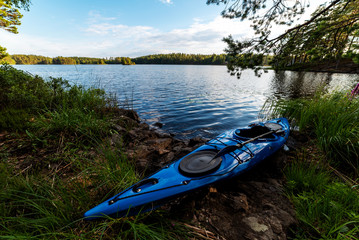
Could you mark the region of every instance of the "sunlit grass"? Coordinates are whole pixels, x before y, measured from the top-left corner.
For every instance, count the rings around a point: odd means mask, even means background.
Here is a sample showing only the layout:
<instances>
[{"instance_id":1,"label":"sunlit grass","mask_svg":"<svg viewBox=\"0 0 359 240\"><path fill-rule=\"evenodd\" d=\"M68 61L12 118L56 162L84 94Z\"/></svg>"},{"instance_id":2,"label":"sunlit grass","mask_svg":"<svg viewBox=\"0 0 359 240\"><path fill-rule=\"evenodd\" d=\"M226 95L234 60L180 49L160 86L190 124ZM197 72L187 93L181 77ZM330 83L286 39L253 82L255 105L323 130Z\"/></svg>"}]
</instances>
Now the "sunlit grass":
<instances>
[{"instance_id":1,"label":"sunlit grass","mask_svg":"<svg viewBox=\"0 0 359 240\"><path fill-rule=\"evenodd\" d=\"M359 102L358 98L349 99L347 92L337 92L330 94L318 94L310 99L280 100L273 103L269 101L264 108L271 111L272 116L283 116L288 118L293 126L299 127L299 130L315 140L324 153L325 152L332 165L343 167L352 172L357 176L359 175Z\"/></svg>"}]
</instances>

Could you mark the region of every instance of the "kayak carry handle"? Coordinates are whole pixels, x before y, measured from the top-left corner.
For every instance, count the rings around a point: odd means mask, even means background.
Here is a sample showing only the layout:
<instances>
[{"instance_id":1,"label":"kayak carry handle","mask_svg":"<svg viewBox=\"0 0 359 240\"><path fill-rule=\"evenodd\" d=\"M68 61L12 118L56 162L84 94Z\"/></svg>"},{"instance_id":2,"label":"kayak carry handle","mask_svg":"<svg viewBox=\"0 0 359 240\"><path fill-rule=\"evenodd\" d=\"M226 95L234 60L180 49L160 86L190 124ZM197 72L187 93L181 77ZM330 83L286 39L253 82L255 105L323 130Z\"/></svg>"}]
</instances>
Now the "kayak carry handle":
<instances>
[{"instance_id":1,"label":"kayak carry handle","mask_svg":"<svg viewBox=\"0 0 359 240\"><path fill-rule=\"evenodd\" d=\"M154 185L158 183L158 179L154 178L147 178L149 179L145 179L135 184L132 188L133 191L138 193L139 191L140 193L141 189L140 187L146 184L152 183Z\"/></svg>"}]
</instances>

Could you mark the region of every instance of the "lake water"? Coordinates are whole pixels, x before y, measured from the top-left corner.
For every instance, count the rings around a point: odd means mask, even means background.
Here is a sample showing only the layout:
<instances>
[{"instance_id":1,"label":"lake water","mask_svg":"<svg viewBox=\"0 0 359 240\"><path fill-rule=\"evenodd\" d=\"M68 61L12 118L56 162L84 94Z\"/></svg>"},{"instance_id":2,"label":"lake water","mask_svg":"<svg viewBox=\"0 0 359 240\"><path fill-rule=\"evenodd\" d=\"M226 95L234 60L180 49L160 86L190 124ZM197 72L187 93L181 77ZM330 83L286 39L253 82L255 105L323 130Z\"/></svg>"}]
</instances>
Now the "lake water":
<instances>
[{"instance_id":1,"label":"lake water","mask_svg":"<svg viewBox=\"0 0 359 240\"><path fill-rule=\"evenodd\" d=\"M344 88L349 89L359 81L359 75L353 74L302 73L287 71L276 73L271 70L257 78L252 70L243 71L241 79L229 75L225 66L169 65L134 65L130 66L116 65L16 65L15 67L43 77L61 77L74 84L99 87L116 94L119 99L120 103L137 111L142 119L151 125L160 121L163 125L162 130L174 134L178 137L185 138L198 136L205 137L212 137L226 130L247 125L252 122L258 121L258 116L261 108L267 99L290 98L296 98L301 96L310 95L320 86L325 86L330 89Z\"/></svg>"}]
</instances>

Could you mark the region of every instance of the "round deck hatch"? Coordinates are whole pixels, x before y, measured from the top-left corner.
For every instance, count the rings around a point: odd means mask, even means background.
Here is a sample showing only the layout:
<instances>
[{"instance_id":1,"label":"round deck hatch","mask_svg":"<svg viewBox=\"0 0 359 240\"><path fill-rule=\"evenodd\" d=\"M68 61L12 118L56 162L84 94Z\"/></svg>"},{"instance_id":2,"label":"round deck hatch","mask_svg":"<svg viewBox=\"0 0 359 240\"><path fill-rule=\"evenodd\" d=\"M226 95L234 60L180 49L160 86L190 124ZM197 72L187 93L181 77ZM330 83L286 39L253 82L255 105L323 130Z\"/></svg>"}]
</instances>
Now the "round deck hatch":
<instances>
[{"instance_id":1,"label":"round deck hatch","mask_svg":"<svg viewBox=\"0 0 359 240\"><path fill-rule=\"evenodd\" d=\"M199 151L189 155L182 159L179 165L179 170L183 175L188 176L202 176L210 173L215 171L216 170L220 167L222 161L222 157L218 157L214 159L213 158L216 154L218 152L214 151L210 151L207 150L203 151Z\"/></svg>"}]
</instances>

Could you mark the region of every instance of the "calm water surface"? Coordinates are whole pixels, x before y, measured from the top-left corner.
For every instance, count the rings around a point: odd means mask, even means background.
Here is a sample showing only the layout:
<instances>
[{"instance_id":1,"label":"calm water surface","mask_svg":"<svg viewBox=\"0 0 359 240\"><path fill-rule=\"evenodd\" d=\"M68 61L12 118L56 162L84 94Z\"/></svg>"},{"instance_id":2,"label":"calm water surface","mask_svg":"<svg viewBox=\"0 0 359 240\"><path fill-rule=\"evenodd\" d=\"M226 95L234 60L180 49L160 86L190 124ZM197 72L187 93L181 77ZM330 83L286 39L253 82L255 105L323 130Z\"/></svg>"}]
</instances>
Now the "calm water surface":
<instances>
[{"instance_id":1,"label":"calm water surface","mask_svg":"<svg viewBox=\"0 0 359 240\"><path fill-rule=\"evenodd\" d=\"M241 80L229 75L225 66L168 65L136 65L132 66L112 65L16 65L15 67L43 77L62 77L71 83L104 88L105 90L116 94L122 104L129 106L138 112L141 118L150 124L160 122L164 124L162 129L183 138L198 136L207 137L212 137L226 130L247 125L258 120L258 115L261 108L267 99L292 98L313 94L316 89L321 86L331 89L343 88L348 89L359 81L359 75L351 74L301 73L287 71L278 73L270 70L260 77L256 77L251 69L243 72Z\"/></svg>"}]
</instances>

